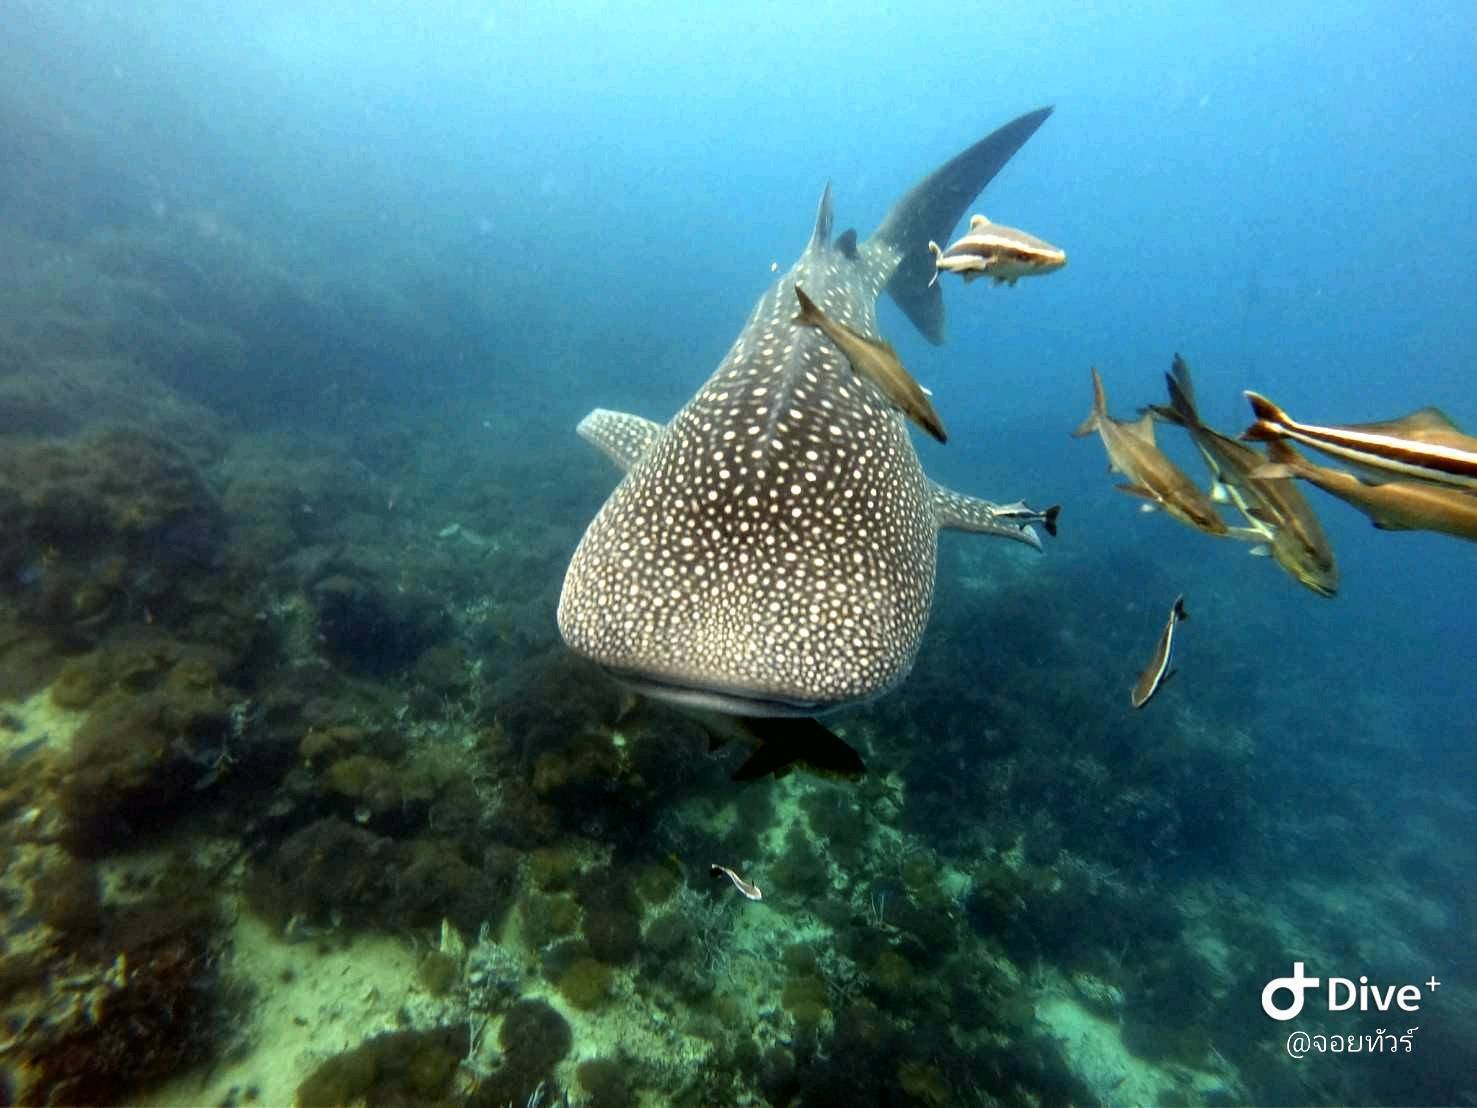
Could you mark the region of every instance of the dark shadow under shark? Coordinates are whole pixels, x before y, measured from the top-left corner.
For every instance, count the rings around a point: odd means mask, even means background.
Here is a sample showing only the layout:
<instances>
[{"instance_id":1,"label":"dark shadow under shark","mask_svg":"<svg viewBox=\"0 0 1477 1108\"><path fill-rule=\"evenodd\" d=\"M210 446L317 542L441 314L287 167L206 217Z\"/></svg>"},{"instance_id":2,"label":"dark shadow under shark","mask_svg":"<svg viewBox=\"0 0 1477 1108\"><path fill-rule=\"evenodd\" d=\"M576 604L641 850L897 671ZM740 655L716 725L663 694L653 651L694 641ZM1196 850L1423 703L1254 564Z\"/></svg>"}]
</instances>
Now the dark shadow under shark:
<instances>
[{"instance_id":1,"label":"dark shadow under shark","mask_svg":"<svg viewBox=\"0 0 1477 1108\"><path fill-rule=\"evenodd\" d=\"M876 340L875 302L884 289L931 343L943 342L946 317L927 242L946 239L975 198L1051 113L1049 107L1022 116L973 145L912 187L864 242L851 230L833 240L831 187L822 196L812 237L797 262L762 295L729 353L692 399L664 426L640 417L598 409L582 420L578 432L627 471L589 527L568 566L558 611L559 628L567 645L640 693L679 705L758 738L761 746L735 776L749 779L799 764L852 777L864 769L857 753L810 717L885 694L908 675L930 612L939 528L1004 536L1040 548L1040 540L1020 511L945 490L925 477L901 414L817 330L794 323L799 284L830 318Z\"/></svg>"}]
</instances>

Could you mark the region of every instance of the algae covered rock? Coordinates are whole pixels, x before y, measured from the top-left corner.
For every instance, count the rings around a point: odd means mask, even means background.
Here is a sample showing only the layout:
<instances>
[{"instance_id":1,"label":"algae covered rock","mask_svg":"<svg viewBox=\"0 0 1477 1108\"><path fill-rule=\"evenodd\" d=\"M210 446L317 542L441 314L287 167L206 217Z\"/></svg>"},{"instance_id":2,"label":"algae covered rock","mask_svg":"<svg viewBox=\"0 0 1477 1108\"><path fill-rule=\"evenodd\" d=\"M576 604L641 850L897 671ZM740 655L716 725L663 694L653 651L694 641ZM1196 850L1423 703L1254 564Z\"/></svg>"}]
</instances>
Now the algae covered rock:
<instances>
[{"instance_id":1,"label":"algae covered rock","mask_svg":"<svg viewBox=\"0 0 1477 1108\"><path fill-rule=\"evenodd\" d=\"M515 1003L504 1016L498 1035L498 1042L504 1054L504 1063L495 1077L498 1088L522 1090L508 1095L524 1097L542 1081L547 1080L552 1070L569 1052L573 1044L573 1036L568 1023L553 1006L542 1000L526 999Z\"/></svg>"},{"instance_id":2,"label":"algae covered rock","mask_svg":"<svg viewBox=\"0 0 1477 1108\"><path fill-rule=\"evenodd\" d=\"M524 941L532 948L539 949L572 934L578 929L580 921L580 910L575 901L567 895L543 895L529 892L520 902L520 914Z\"/></svg>"},{"instance_id":3,"label":"algae covered rock","mask_svg":"<svg viewBox=\"0 0 1477 1108\"><path fill-rule=\"evenodd\" d=\"M643 865L637 873L634 883L635 891L642 902L651 906L661 905L670 899L679 886L679 876L674 864L658 864Z\"/></svg>"},{"instance_id":4,"label":"algae covered rock","mask_svg":"<svg viewBox=\"0 0 1477 1108\"><path fill-rule=\"evenodd\" d=\"M42 628L97 639L110 627L129 623L186 626L206 609L233 603L230 583L215 576L222 563L226 529L220 507L188 456L178 446L158 436L135 430L111 428L91 431L74 439L9 444L0 454L0 504L6 507L6 527L0 537L0 566L15 564L18 589L10 596L21 619Z\"/></svg>"},{"instance_id":5,"label":"algae covered rock","mask_svg":"<svg viewBox=\"0 0 1477 1108\"><path fill-rule=\"evenodd\" d=\"M91 701L89 713L66 752L52 767L54 799L67 824L69 843L84 853L111 848L132 835L165 825L207 798L201 783L223 770L233 732L231 691L219 681L212 654L159 637L109 652L95 661L99 670L87 679L96 685L108 680L112 689ZM69 682L67 697L76 695Z\"/></svg>"},{"instance_id":6,"label":"algae covered rock","mask_svg":"<svg viewBox=\"0 0 1477 1108\"><path fill-rule=\"evenodd\" d=\"M802 1027L816 1027L829 1011L829 994L824 980L812 973L790 978L783 991L782 1002L784 1007Z\"/></svg>"},{"instance_id":7,"label":"algae covered rock","mask_svg":"<svg viewBox=\"0 0 1477 1108\"><path fill-rule=\"evenodd\" d=\"M569 888L578 870L579 860L575 852L567 846L551 846L537 849L531 852L528 859L529 879L536 888L545 891L561 891Z\"/></svg>"},{"instance_id":8,"label":"algae covered rock","mask_svg":"<svg viewBox=\"0 0 1477 1108\"><path fill-rule=\"evenodd\" d=\"M54 882L71 881L70 907L53 910L53 920L73 935L51 965L35 964L19 975L13 956L6 959L0 1014L8 1026L27 1028L8 1050L9 1075L19 1083L5 1090L14 1103L83 1104L118 1103L144 1085L159 1081L208 1057L220 1047L229 1018L211 947L213 918L200 876L171 872L169 894L154 893L139 903L108 911L106 945L82 940L102 923L90 872L52 865L39 872L44 899L61 891Z\"/></svg>"},{"instance_id":9,"label":"algae covered rock","mask_svg":"<svg viewBox=\"0 0 1477 1108\"><path fill-rule=\"evenodd\" d=\"M486 864L474 865L452 839L426 837L400 841L330 816L303 827L288 837L254 867L249 885L249 902L255 911L280 928L296 917L316 926L378 927L391 929L437 927L446 918L463 931L475 931L484 921L496 924L507 910L507 875Z\"/></svg>"},{"instance_id":10,"label":"algae covered rock","mask_svg":"<svg viewBox=\"0 0 1477 1108\"><path fill-rule=\"evenodd\" d=\"M359 1046L329 1058L303 1080L296 1092L295 1103L301 1108L332 1108L356 1102L375 1104L430 1104L448 1096L458 1064L466 1052L468 1030L461 1027L418 1031L385 1032L368 1039Z\"/></svg>"},{"instance_id":11,"label":"algae covered rock","mask_svg":"<svg viewBox=\"0 0 1477 1108\"><path fill-rule=\"evenodd\" d=\"M326 783L329 789L374 812L382 812L399 806L403 797L397 768L383 759L363 754L356 754L333 762L326 775Z\"/></svg>"},{"instance_id":12,"label":"algae covered rock","mask_svg":"<svg viewBox=\"0 0 1477 1108\"><path fill-rule=\"evenodd\" d=\"M576 1070L579 1082L589 1096L588 1108L633 1108L636 1102L626 1067L614 1059L598 1058L582 1062Z\"/></svg>"},{"instance_id":13,"label":"algae covered rock","mask_svg":"<svg viewBox=\"0 0 1477 1108\"><path fill-rule=\"evenodd\" d=\"M395 590L368 573L354 576L336 571L315 582L310 593L324 647L339 661L366 674L382 675L410 666L426 647L445 633L444 615L427 597Z\"/></svg>"},{"instance_id":14,"label":"algae covered rock","mask_svg":"<svg viewBox=\"0 0 1477 1108\"><path fill-rule=\"evenodd\" d=\"M587 911L582 924L582 930L596 958L608 964L615 965L631 961L636 955L640 941L640 927L638 917L633 913L618 907L606 907Z\"/></svg>"},{"instance_id":15,"label":"algae covered rock","mask_svg":"<svg viewBox=\"0 0 1477 1108\"><path fill-rule=\"evenodd\" d=\"M579 1009L588 1010L596 1008L604 1002L610 993L613 982L613 975L609 967L593 958L583 957L575 960L560 976L557 985L560 992L569 1003Z\"/></svg>"}]
</instances>

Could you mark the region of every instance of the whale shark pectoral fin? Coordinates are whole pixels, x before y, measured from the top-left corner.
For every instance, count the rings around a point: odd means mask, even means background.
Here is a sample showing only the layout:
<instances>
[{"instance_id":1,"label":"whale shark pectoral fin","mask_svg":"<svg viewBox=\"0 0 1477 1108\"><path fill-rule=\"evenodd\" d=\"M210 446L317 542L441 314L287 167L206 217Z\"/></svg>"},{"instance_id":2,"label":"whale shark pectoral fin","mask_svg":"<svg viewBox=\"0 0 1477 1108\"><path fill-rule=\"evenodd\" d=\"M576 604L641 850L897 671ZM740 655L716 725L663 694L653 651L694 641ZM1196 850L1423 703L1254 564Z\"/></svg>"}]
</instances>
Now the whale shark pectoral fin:
<instances>
[{"instance_id":1,"label":"whale shark pectoral fin","mask_svg":"<svg viewBox=\"0 0 1477 1108\"><path fill-rule=\"evenodd\" d=\"M1043 549L1040 537L1030 525L1015 519L1001 517L997 512L998 506L987 501L955 492L931 482L932 503L937 527L941 529L950 529L1011 539L1030 546L1039 551Z\"/></svg>"},{"instance_id":2,"label":"whale shark pectoral fin","mask_svg":"<svg viewBox=\"0 0 1477 1108\"><path fill-rule=\"evenodd\" d=\"M611 459L623 470L629 470L647 453L662 432L662 426L650 420L632 414L596 408L583 418L577 427L577 433Z\"/></svg>"},{"instance_id":3,"label":"whale shark pectoral fin","mask_svg":"<svg viewBox=\"0 0 1477 1108\"><path fill-rule=\"evenodd\" d=\"M896 269L891 272L885 288L904 313L933 345L942 344L945 336L945 314L939 287L928 283L933 274L933 259L924 245L930 240L945 242L974 199L1051 114L1050 107L1025 114L988 135L921 180L895 204L868 242L877 251L898 258Z\"/></svg>"}]
</instances>

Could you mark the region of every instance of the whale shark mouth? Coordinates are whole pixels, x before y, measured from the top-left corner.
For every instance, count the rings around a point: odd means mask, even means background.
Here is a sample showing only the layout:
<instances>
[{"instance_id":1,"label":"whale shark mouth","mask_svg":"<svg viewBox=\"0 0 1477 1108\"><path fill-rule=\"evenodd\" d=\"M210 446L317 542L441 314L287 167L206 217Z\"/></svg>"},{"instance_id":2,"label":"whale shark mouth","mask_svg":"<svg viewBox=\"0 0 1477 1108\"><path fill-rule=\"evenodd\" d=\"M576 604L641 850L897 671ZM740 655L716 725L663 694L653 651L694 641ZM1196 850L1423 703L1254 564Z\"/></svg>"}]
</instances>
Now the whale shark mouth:
<instances>
[{"instance_id":1,"label":"whale shark mouth","mask_svg":"<svg viewBox=\"0 0 1477 1108\"><path fill-rule=\"evenodd\" d=\"M756 718L787 718L810 717L827 711L838 706L824 702L792 700L748 693L738 689L688 684L665 680L647 673L601 666L611 677L639 694L683 708Z\"/></svg>"}]
</instances>

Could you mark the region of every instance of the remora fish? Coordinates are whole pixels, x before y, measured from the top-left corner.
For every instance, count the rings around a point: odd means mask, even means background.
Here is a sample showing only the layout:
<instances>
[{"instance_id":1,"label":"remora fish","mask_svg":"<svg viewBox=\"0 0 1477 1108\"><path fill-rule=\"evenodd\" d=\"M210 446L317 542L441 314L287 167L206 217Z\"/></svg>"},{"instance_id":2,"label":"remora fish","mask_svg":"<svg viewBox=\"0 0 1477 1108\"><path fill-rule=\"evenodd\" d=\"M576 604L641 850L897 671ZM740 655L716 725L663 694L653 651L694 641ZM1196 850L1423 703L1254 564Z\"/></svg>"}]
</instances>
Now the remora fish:
<instances>
[{"instance_id":1,"label":"remora fish","mask_svg":"<svg viewBox=\"0 0 1477 1108\"><path fill-rule=\"evenodd\" d=\"M1177 352L1170 373L1166 375L1170 406L1150 406L1154 416L1186 428L1213 475L1212 501L1231 501L1247 521L1250 537L1265 540L1266 549L1255 548L1253 552L1268 553L1297 581L1323 597L1335 596L1339 579L1334 554L1316 515L1292 480L1260 478L1252 475L1266 460L1259 452L1207 426L1199 417L1189 366Z\"/></svg>"},{"instance_id":2,"label":"remora fish","mask_svg":"<svg viewBox=\"0 0 1477 1108\"><path fill-rule=\"evenodd\" d=\"M1269 462L1257 472L1272 476L1297 476L1351 505L1369 517L1375 527L1384 530L1422 530L1442 533L1477 542L1477 496L1457 489L1445 488L1423 482L1391 481L1376 484L1366 482L1347 472L1317 465L1300 454L1285 441L1277 440L1268 445Z\"/></svg>"},{"instance_id":3,"label":"remora fish","mask_svg":"<svg viewBox=\"0 0 1477 1108\"><path fill-rule=\"evenodd\" d=\"M628 471L582 537L565 577L557 618L566 644L639 692L682 705L747 717L806 717L878 697L902 681L911 667L930 612L939 528L983 532L1039 546L1034 530L994 516L993 505L944 490L925 477L901 415L866 388L823 334L791 322L796 286L801 284L828 315L865 337L876 338L875 300L884 288L931 342L943 340L944 312L940 290L927 282L933 266L917 244L948 231L974 197L1048 117L1049 108L1022 116L969 148L910 189L865 242L849 231L832 241L831 190L824 191L811 239L796 264L769 287L719 368L667 425L599 409L582 420L579 432ZM860 765L856 753L832 735L831 745L787 737L766 741L739 773L750 777L795 763Z\"/></svg>"},{"instance_id":4,"label":"remora fish","mask_svg":"<svg viewBox=\"0 0 1477 1108\"><path fill-rule=\"evenodd\" d=\"M1097 430L1107 452L1110 471L1123 474L1129 482L1115 486L1122 491L1145 498L1150 504L1162 507L1171 515L1190 526L1213 535L1226 536L1230 531L1210 500L1154 443L1153 414L1147 413L1135 422L1115 420L1108 413L1104 390L1098 370L1091 370L1094 393L1093 411L1072 434L1080 438Z\"/></svg>"},{"instance_id":5,"label":"remora fish","mask_svg":"<svg viewBox=\"0 0 1477 1108\"><path fill-rule=\"evenodd\" d=\"M1149 662L1139 676L1130 693L1131 704L1134 709L1141 709L1176 672L1170 668L1177 624L1189 618L1180 595L1176 598Z\"/></svg>"},{"instance_id":6,"label":"remora fish","mask_svg":"<svg viewBox=\"0 0 1477 1108\"><path fill-rule=\"evenodd\" d=\"M1241 436L1249 440L1273 440L1287 437L1351 464L1379 479L1410 479L1477 490L1477 439L1463 433L1437 408L1427 407L1395 420L1351 425L1323 426L1294 422L1281 408L1257 392L1245 392L1257 420Z\"/></svg>"},{"instance_id":7,"label":"remora fish","mask_svg":"<svg viewBox=\"0 0 1477 1108\"><path fill-rule=\"evenodd\" d=\"M1045 509L1033 509L1023 501L1017 501L1011 504L992 505L992 511L997 519L1012 521L1019 524L1040 523L1045 531L1054 538L1058 532L1057 521L1061 509L1061 505L1053 505Z\"/></svg>"},{"instance_id":8,"label":"remora fish","mask_svg":"<svg viewBox=\"0 0 1477 1108\"><path fill-rule=\"evenodd\" d=\"M891 344L883 340L871 340L828 318L797 284L795 291L801 309L791 322L819 329L844 355L855 373L875 385L890 402L940 443L947 443L947 434L927 394L903 365Z\"/></svg>"},{"instance_id":9,"label":"remora fish","mask_svg":"<svg viewBox=\"0 0 1477 1108\"><path fill-rule=\"evenodd\" d=\"M757 902L762 899L762 891L758 886L746 880L730 867L714 863L710 865L710 872L713 877L726 876L740 894L749 899Z\"/></svg>"},{"instance_id":10,"label":"remora fish","mask_svg":"<svg viewBox=\"0 0 1477 1108\"><path fill-rule=\"evenodd\" d=\"M929 240L928 247L934 259L935 271L929 284L935 283L942 272L959 273L967 284L982 276L992 278L997 285L1007 283L1013 286L1020 277L1047 274L1063 267L1067 259L1063 250L1021 230L994 223L977 213L971 219L969 231L945 250L940 248L937 242Z\"/></svg>"}]
</instances>

